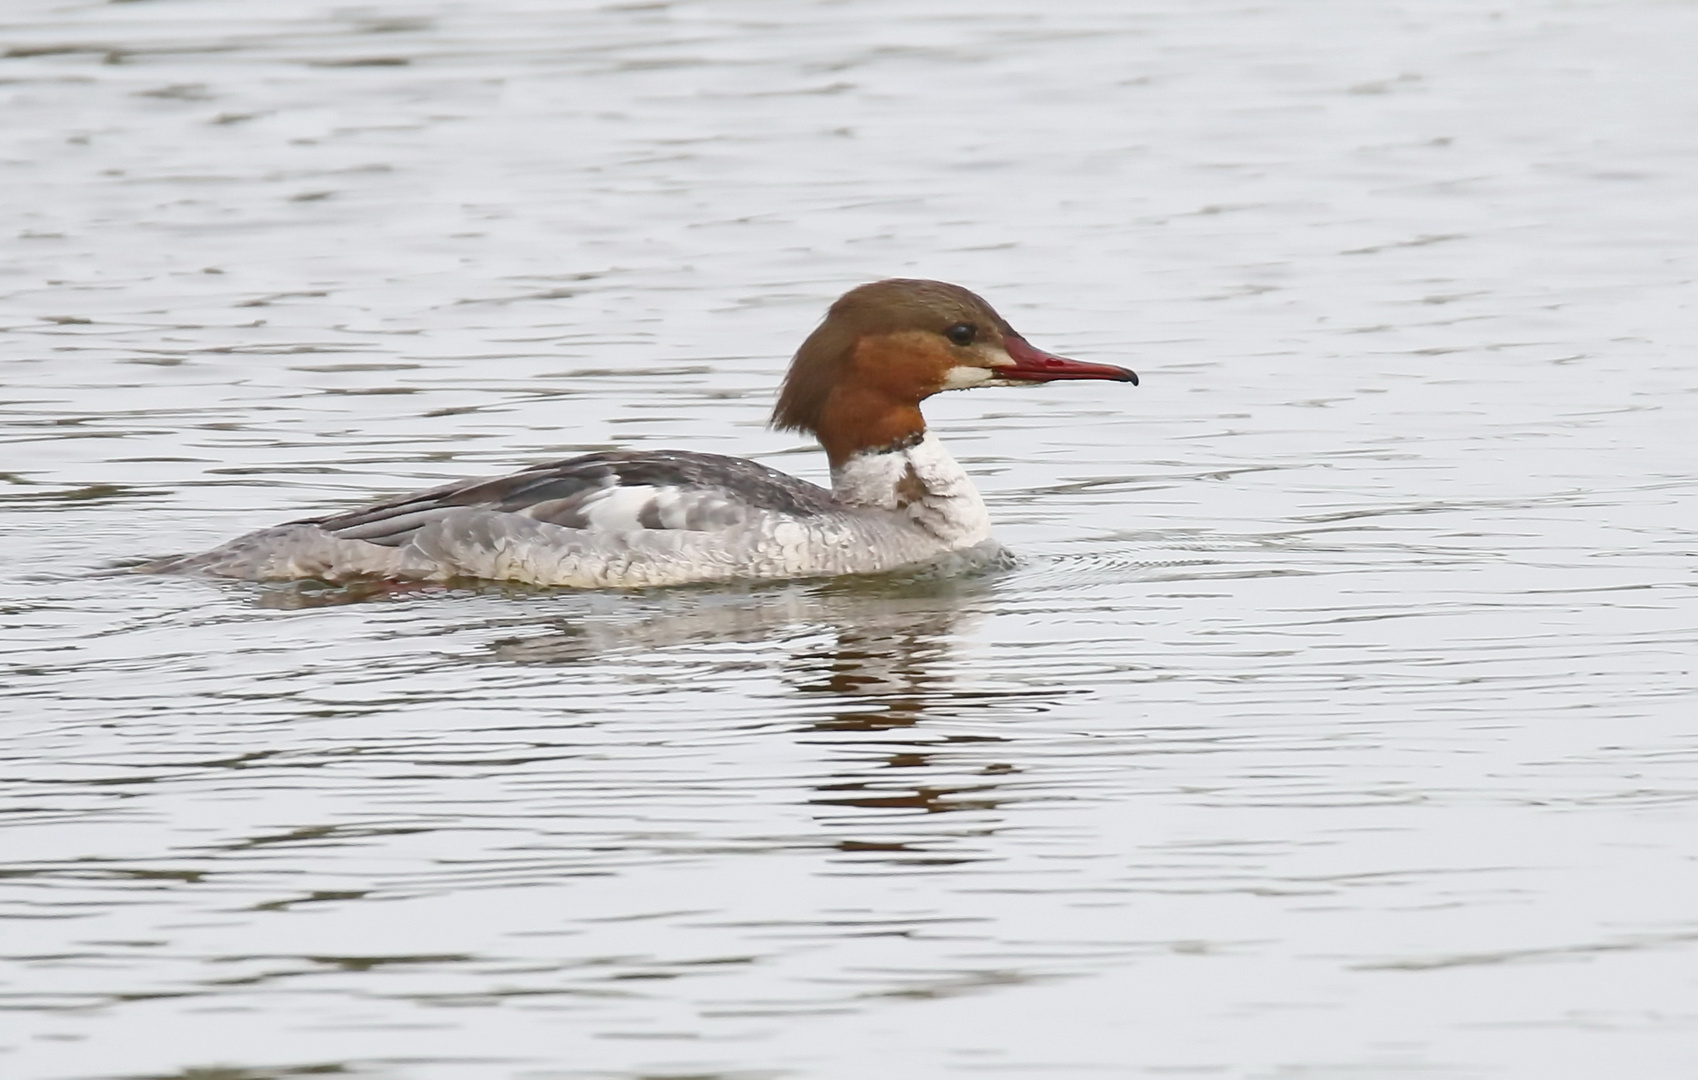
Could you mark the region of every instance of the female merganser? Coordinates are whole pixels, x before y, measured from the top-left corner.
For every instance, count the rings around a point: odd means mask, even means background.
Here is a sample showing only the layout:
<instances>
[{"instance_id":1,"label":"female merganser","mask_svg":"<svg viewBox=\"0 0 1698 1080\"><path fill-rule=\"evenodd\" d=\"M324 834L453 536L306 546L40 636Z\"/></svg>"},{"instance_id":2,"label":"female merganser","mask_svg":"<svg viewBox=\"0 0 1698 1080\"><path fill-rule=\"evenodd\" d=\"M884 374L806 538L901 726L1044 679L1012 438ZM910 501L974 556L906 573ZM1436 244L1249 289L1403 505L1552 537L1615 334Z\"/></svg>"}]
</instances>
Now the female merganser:
<instances>
[{"instance_id":1,"label":"female merganser","mask_svg":"<svg viewBox=\"0 0 1698 1080\"><path fill-rule=\"evenodd\" d=\"M813 433L829 455L833 487L829 491L748 460L686 451L606 452L536 466L504 477L459 482L365 507L254 532L203 554L161 561L144 569L194 572L250 580L314 579L335 582L365 578L418 581L482 578L551 586L642 587L697 582L871 573L994 551L986 508L966 474L926 429L919 402L942 390L1080 379L1138 382L1130 369L1061 358L1034 348L981 298L963 287L935 281L892 279L859 286L840 297L794 356L771 418L775 428Z\"/></svg>"}]
</instances>

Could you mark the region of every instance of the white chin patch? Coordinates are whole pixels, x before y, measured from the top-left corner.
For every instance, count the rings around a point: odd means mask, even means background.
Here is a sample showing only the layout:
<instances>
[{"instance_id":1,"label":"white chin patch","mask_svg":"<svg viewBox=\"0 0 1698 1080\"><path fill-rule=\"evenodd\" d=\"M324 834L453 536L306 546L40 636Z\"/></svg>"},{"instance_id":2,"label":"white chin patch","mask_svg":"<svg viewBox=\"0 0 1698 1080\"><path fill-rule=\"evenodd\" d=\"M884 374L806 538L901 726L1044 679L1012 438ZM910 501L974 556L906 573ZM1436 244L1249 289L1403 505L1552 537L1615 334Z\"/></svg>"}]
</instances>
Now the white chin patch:
<instances>
[{"instance_id":1,"label":"white chin patch","mask_svg":"<svg viewBox=\"0 0 1698 1080\"><path fill-rule=\"evenodd\" d=\"M990 381L994 374L992 369L984 367L961 365L950 368L945 375L942 388L946 390L962 389L982 385Z\"/></svg>"}]
</instances>

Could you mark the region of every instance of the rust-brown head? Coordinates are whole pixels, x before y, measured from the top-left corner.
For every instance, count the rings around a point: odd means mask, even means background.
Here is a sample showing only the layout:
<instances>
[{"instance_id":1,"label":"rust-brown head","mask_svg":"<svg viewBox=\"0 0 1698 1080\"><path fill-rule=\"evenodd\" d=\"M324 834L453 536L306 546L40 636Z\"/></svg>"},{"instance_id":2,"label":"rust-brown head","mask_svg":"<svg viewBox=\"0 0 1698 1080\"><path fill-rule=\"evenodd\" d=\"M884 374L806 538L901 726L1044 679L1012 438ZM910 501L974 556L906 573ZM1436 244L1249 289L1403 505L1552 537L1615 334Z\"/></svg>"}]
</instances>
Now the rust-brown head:
<instances>
[{"instance_id":1,"label":"rust-brown head","mask_svg":"<svg viewBox=\"0 0 1698 1080\"><path fill-rule=\"evenodd\" d=\"M891 279L858 286L841 296L796 353L782 387L771 420L776 428L815 433L835 467L855 453L900 443L925 431L918 403L938 392L980 386L1085 379L1138 382L1137 374L1125 368L1070 360L1035 349L979 296L961 286L930 280Z\"/></svg>"}]
</instances>

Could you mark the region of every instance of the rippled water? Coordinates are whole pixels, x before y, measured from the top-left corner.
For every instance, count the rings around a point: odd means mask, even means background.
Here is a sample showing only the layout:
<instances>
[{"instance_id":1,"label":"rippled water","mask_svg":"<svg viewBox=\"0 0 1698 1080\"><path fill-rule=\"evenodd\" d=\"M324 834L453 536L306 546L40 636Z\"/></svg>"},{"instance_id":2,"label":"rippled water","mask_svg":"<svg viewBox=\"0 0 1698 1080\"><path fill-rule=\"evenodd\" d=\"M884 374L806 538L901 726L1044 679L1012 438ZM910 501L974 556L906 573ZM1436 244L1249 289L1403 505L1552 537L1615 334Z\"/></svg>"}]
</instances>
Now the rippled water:
<instances>
[{"instance_id":1,"label":"rippled water","mask_svg":"<svg viewBox=\"0 0 1698 1080\"><path fill-rule=\"evenodd\" d=\"M30 1080L338 1075L399 1080L1157 1076L1688 1077L1698 1056L1698 523L1697 82L1687 76L1698 11L1691 3L876 3L377 3L13 0L0 15L0 497L4 670L0 1076ZM578 595L506 588L357 595L112 573L126 561L190 550L299 514L595 448L679 446L747 455L822 480L820 456L762 424L783 361L835 294L894 273L949 278L984 292L1040 347L1140 369L1145 386L976 391L933 403L933 425L978 477L1019 566L985 577Z\"/></svg>"}]
</instances>

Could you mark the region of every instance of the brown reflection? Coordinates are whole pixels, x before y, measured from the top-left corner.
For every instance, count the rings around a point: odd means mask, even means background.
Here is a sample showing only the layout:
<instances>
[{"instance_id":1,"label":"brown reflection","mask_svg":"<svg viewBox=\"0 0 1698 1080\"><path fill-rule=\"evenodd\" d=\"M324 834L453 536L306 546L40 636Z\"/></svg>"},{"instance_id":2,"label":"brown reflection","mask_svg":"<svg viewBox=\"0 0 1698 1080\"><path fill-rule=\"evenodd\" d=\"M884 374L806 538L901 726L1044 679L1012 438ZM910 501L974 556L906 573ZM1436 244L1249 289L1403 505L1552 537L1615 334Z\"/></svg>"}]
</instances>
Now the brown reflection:
<instances>
[{"instance_id":1,"label":"brown reflection","mask_svg":"<svg viewBox=\"0 0 1698 1080\"><path fill-rule=\"evenodd\" d=\"M809 800L815 804L859 807L873 809L916 809L932 813L973 809L993 809L999 804L990 798L962 799L960 795L991 792L997 785L977 785L961 787L933 787L921 785L914 788L912 794L876 794L867 781L853 781L844 783L820 785L818 789L825 796ZM838 791L846 794L833 796Z\"/></svg>"},{"instance_id":2,"label":"brown reflection","mask_svg":"<svg viewBox=\"0 0 1698 1080\"><path fill-rule=\"evenodd\" d=\"M793 684L799 692L829 704L829 713L809 724L814 731L877 732L916 727L940 703L959 704L951 664L953 648L974 592L925 582L926 587L895 591L867 604L873 597L857 596L859 618L834 620L834 640L829 648L799 652L788 663ZM925 765L926 754L896 754L885 767L917 767Z\"/></svg>"},{"instance_id":3,"label":"brown reflection","mask_svg":"<svg viewBox=\"0 0 1698 1080\"><path fill-rule=\"evenodd\" d=\"M849 706L811 725L817 730L878 731L909 727L919 723L935 694L947 691L949 677L940 673L940 663L947 659L957 620L952 612L948 617L921 618L914 624L893 620L891 625L839 627L835 646L828 653L799 657L797 665L804 677L796 686L802 693L829 695Z\"/></svg>"},{"instance_id":4,"label":"brown reflection","mask_svg":"<svg viewBox=\"0 0 1698 1080\"><path fill-rule=\"evenodd\" d=\"M1043 707L1047 694L1020 694L960 685L955 649L975 607L992 595L994 579L867 580L579 597L572 616L555 615L542 634L535 619L516 621L527 635L499 640L490 648L504 662L582 664L681 646L754 644L759 650L732 652L726 661L777 672L794 690L801 723L794 731L829 763L807 799L825 828L855 832L833 845L858 861L889 861L907 865L953 863L979 857L956 849L966 837L981 837L994 826L983 817L1007 802L1006 788L1021 771L1005 760L984 761L984 746L1009 744L1001 735L960 732L961 722L1001 711L1017 696L1022 711ZM918 824L958 815L961 823L938 828ZM947 721L955 730L927 730L928 721Z\"/></svg>"},{"instance_id":5,"label":"brown reflection","mask_svg":"<svg viewBox=\"0 0 1698 1080\"><path fill-rule=\"evenodd\" d=\"M919 782L912 789L892 791L888 785L895 783L905 787L900 779L881 776L818 785L820 796L809 801L816 804L881 809L910 809L933 813L977 809L994 809L999 803L983 795L998 787L993 783L978 783L953 786L935 786ZM922 769L932 764L937 755L930 753L899 752L887 755L881 763L881 772L893 769ZM1013 771L1011 766L980 770L985 775ZM863 851L880 845L870 845L859 849Z\"/></svg>"},{"instance_id":6,"label":"brown reflection","mask_svg":"<svg viewBox=\"0 0 1698 1080\"><path fill-rule=\"evenodd\" d=\"M939 867L978 860L983 854L962 848L963 839L983 836L995 826L984 817L1003 803L997 791L1014 767L1003 763L972 768L966 744L1004 744L1001 736L925 731L927 720L961 720L1006 696L961 687L953 653L977 593L958 591L887 596L874 617L838 622L831 647L797 653L789 663L797 692L824 705L823 714L807 724L808 741L828 750L837 767L815 784L810 800L823 826L855 834L835 844L850 862ZM963 815L961 826L924 824L951 813Z\"/></svg>"}]
</instances>

